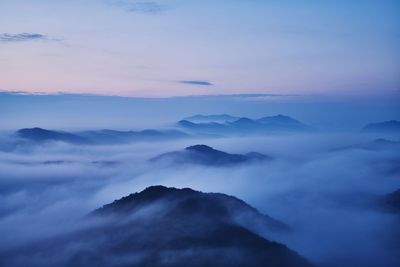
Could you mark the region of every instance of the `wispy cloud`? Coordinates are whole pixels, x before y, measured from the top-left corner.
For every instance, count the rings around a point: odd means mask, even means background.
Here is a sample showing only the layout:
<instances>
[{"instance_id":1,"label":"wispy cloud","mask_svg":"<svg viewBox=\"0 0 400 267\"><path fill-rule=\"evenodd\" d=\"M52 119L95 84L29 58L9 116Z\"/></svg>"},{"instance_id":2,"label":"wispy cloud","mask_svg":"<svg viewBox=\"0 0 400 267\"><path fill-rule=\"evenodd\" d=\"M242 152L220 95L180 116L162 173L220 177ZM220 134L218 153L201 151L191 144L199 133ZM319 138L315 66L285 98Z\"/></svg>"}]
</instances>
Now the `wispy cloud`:
<instances>
[{"instance_id":1,"label":"wispy cloud","mask_svg":"<svg viewBox=\"0 0 400 267\"><path fill-rule=\"evenodd\" d=\"M210 86L214 85L210 82L206 81L190 80L182 80L177 82L180 82L178 83L186 84L195 85L206 86Z\"/></svg>"},{"instance_id":2,"label":"wispy cloud","mask_svg":"<svg viewBox=\"0 0 400 267\"><path fill-rule=\"evenodd\" d=\"M19 33L15 34L4 33L0 34L0 42L20 42L29 41L46 40L59 41L59 39L52 38L48 36L42 34L36 33Z\"/></svg>"},{"instance_id":3,"label":"wispy cloud","mask_svg":"<svg viewBox=\"0 0 400 267\"><path fill-rule=\"evenodd\" d=\"M44 35L36 33L24 33L14 34L2 33L4 34L0 34L0 41L5 42L17 42L22 41L41 40L48 38Z\"/></svg>"},{"instance_id":4,"label":"wispy cloud","mask_svg":"<svg viewBox=\"0 0 400 267\"><path fill-rule=\"evenodd\" d=\"M129 1L117 1L113 3L124 8L128 11L131 12L142 13L153 14L157 14L166 11L168 7L155 1L133 1L135 2Z\"/></svg>"}]
</instances>

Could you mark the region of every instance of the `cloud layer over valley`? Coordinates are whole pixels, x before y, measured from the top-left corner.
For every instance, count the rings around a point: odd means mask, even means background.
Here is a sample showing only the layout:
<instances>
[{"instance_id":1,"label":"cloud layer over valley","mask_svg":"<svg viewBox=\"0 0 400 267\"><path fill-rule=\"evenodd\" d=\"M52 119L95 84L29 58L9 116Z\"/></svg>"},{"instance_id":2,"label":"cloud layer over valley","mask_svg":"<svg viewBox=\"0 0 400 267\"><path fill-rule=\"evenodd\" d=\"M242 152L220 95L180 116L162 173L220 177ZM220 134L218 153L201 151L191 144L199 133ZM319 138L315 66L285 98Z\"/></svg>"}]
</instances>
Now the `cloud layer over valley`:
<instances>
[{"instance_id":1,"label":"cloud layer over valley","mask_svg":"<svg viewBox=\"0 0 400 267\"><path fill-rule=\"evenodd\" d=\"M261 229L253 229L259 234L287 245L317 265L330 266L396 266L399 262L396 252L400 245L396 239L400 237L397 226L399 215L390 211L381 200L387 194L400 188L400 160L397 143L370 150L367 145L376 137L370 134L355 133L341 134L304 133L297 135L246 137L186 139L152 142L143 141L120 145L77 145L58 142L31 144L22 144L13 150L5 150L0 153L0 192L3 205L0 210L1 252L37 240L71 231L76 228L83 217L94 209L134 192L138 192L151 185L161 185L179 187L188 187L206 192L221 192L239 197L263 212L289 225L294 231L284 234L265 232ZM214 148L234 154L243 154L254 151L270 156L274 160L262 161L252 161L245 164L221 166L199 164L192 162L185 164L169 164L149 160L170 151L178 151L193 144L206 144ZM7 143L10 137L3 137L2 142Z\"/></svg>"}]
</instances>

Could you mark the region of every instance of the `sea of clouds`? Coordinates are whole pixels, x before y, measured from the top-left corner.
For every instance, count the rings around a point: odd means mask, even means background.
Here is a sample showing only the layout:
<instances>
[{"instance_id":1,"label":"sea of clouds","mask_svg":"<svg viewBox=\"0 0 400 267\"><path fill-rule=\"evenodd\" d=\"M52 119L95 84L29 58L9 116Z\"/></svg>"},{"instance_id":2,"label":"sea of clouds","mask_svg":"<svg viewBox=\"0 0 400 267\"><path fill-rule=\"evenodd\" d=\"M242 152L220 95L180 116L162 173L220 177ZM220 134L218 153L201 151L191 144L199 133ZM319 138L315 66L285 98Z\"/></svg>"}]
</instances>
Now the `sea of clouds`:
<instances>
[{"instance_id":1,"label":"sea of clouds","mask_svg":"<svg viewBox=\"0 0 400 267\"><path fill-rule=\"evenodd\" d=\"M9 136L3 135L0 140L2 149L0 153L0 241L0 253L32 242L72 231L78 227L80 219L95 209L131 193L138 192L151 185L163 185L181 188L188 187L206 192L222 192L242 199L262 212L282 221L293 229L290 234L266 233L260 229L258 234L285 244L313 262L322 266L342 267L351 266L398 266L400 262L398 254L400 244L399 215L386 209L381 201L382 197L400 187L400 155L396 149L369 149L351 148L352 145L368 143L378 136L355 133L314 133L296 135L201 139L189 139L177 141L131 143L126 145L90 146L59 143L32 144L28 143L13 147L6 146L12 142ZM181 165L151 162L150 158L166 152L180 150L193 144L205 144L230 153L244 153L255 151L274 157L274 161L258 162L233 166L215 167L185 164Z\"/></svg>"}]
</instances>

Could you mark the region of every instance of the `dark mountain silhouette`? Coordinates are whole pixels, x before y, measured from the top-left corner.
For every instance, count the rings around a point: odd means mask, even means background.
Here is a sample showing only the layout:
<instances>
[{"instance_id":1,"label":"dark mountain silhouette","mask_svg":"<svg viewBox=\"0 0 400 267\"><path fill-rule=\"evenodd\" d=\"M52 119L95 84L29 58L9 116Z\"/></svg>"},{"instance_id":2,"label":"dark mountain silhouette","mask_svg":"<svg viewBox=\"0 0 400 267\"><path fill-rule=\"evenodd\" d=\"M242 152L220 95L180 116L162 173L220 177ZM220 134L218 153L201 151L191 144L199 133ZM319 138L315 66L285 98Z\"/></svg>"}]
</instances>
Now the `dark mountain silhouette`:
<instances>
[{"instance_id":1,"label":"dark mountain silhouette","mask_svg":"<svg viewBox=\"0 0 400 267\"><path fill-rule=\"evenodd\" d=\"M16 136L36 142L55 141L60 141L77 144L90 143L90 140L78 135L66 132L56 131L39 128L35 127L37 128L29 128L21 129L16 132Z\"/></svg>"},{"instance_id":2,"label":"dark mountain silhouette","mask_svg":"<svg viewBox=\"0 0 400 267\"><path fill-rule=\"evenodd\" d=\"M48 130L40 128L32 128L28 129L22 129L17 131L15 135L18 137L34 142L60 141L75 144L120 144L138 141L153 141L183 138L189 137L189 135L177 130L165 130L161 131L148 129L149 130L135 131L120 131L104 129L106 130L85 131L73 133L58 131Z\"/></svg>"},{"instance_id":3,"label":"dark mountain silhouette","mask_svg":"<svg viewBox=\"0 0 400 267\"><path fill-rule=\"evenodd\" d=\"M159 185L149 187L141 192L129 195L104 206L94 211L93 215L107 215L116 213L121 214L129 213L137 211L146 206L155 204L160 201L169 203L171 209L168 213L181 216L192 216L202 218L206 220L210 219L220 221L229 221L241 224L249 224L247 227L254 223L260 222L266 226L269 230L278 231L287 231L291 229L284 223L270 217L270 216L259 213L257 210L238 198L220 193L205 193L188 188L179 189L175 188L170 188Z\"/></svg>"},{"instance_id":4,"label":"dark mountain silhouette","mask_svg":"<svg viewBox=\"0 0 400 267\"><path fill-rule=\"evenodd\" d=\"M394 120L390 120L392 121L386 121L384 122L367 124L362 130L364 132L373 132L380 133L378 132L391 133L400 133L400 121Z\"/></svg>"},{"instance_id":5,"label":"dark mountain silhouette","mask_svg":"<svg viewBox=\"0 0 400 267\"><path fill-rule=\"evenodd\" d=\"M69 233L59 237L29 245L22 249L9 251L0 257L0 266L61 266L111 266L192 267L258 267L262 266L281 267L301 267L312 266L305 259L282 244L268 240L255 233L255 228L271 231L285 231L285 225L259 212L241 200L224 194L204 193L187 188L181 189L153 186L104 206L87 216L85 220L94 222L89 228Z\"/></svg>"},{"instance_id":6,"label":"dark mountain silhouette","mask_svg":"<svg viewBox=\"0 0 400 267\"><path fill-rule=\"evenodd\" d=\"M255 130L259 129L263 126L260 122L247 118L244 117L229 123L229 125L239 130Z\"/></svg>"},{"instance_id":7,"label":"dark mountain silhouette","mask_svg":"<svg viewBox=\"0 0 400 267\"><path fill-rule=\"evenodd\" d=\"M227 135L257 134L280 133L303 132L314 131L312 127L306 125L290 117L282 115L278 115L276 116L266 117L255 120L249 118L243 117L236 120L228 120L224 122L203 122L197 123L187 120L182 120L177 123L177 126L193 132L200 133Z\"/></svg>"},{"instance_id":8,"label":"dark mountain silhouette","mask_svg":"<svg viewBox=\"0 0 400 267\"><path fill-rule=\"evenodd\" d=\"M304 124L299 121L288 116L282 115L275 115L277 116L264 117L260 119L257 120L257 121L269 126L271 128L278 131L315 131L315 129L309 126Z\"/></svg>"},{"instance_id":9,"label":"dark mountain silhouette","mask_svg":"<svg viewBox=\"0 0 400 267\"><path fill-rule=\"evenodd\" d=\"M283 115L279 114L280 115L273 116L269 116L258 119L257 121L263 123L281 124L284 125L302 125L302 123L288 116Z\"/></svg>"},{"instance_id":10,"label":"dark mountain silhouette","mask_svg":"<svg viewBox=\"0 0 400 267\"><path fill-rule=\"evenodd\" d=\"M392 208L399 212L400 212L400 189L397 190L387 195L384 200L387 205Z\"/></svg>"},{"instance_id":11,"label":"dark mountain silhouette","mask_svg":"<svg viewBox=\"0 0 400 267\"><path fill-rule=\"evenodd\" d=\"M182 120L177 123L177 126L198 133L206 134L204 133L213 134L229 133L229 129L230 130L228 126L224 124L214 122L200 123L194 123L190 121L186 120Z\"/></svg>"},{"instance_id":12,"label":"dark mountain silhouette","mask_svg":"<svg viewBox=\"0 0 400 267\"><path fill-rule=\"evenodd\" d=\"M306 125L290 117L282 115L276 115L278 116L264 117L260 119L254 120L247 118L240 118L239 120L229 123L233 127L241 131L246 131L262 133L285 132L294 132L313 131L312 127Z\"/></svg>"},{"instance_id":13,"label":"dark mountain silhouette","mask_svg":"<svg viewBox=\"0 0 400 267\"><path fill-rule=\"evenodd\" d=\"M255 152L251 152L246 154L231 154L221 151L215 149L211 147L204 145L195 145L186 148L182 151L178 151L170 152L163 154L151 159L151 161L163 161L182 164L198 164L210 166L223 166L232 165L249 162L271 160L272 157L259 153Z\"/></svg>"},{"instance_id":14,"label":"dark mountain silhouette","mask_svg":"<svg viewBox=\"0 0 400 267\"><path fill-rule=\"evenodd\" d=\"M202 115L198 114L190 117L185 118L184 120L186 120L197 123L211 122L223 123L228 122L234 121L240 118L236 117L227 114L209 115Z\"/></svg>"}]
</instances>

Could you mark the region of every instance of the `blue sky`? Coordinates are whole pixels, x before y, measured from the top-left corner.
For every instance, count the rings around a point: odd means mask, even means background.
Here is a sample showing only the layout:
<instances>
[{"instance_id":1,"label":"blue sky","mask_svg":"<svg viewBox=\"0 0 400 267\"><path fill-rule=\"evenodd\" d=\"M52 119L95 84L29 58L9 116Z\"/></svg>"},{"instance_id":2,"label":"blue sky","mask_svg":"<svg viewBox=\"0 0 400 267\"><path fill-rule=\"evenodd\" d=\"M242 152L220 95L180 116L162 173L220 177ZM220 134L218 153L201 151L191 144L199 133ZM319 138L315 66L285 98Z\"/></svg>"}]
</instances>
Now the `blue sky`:
<instances>
[{"instance_id":1,"label":"blue sky","mask_svg":"<svg viewBox=\"0 0 400 267\"><path fill-rule=\"evenodd\" d=\"M399 89L399 67L400 63L399 42L399 1L314 1L202 0L139 1L129 0L1 0L0 5L0 73L0 89L34 92L53 92L90 93L111 95L159 97L200 94L267 93L290 94L390 94Z\"/></svg>"}]
</instances>

